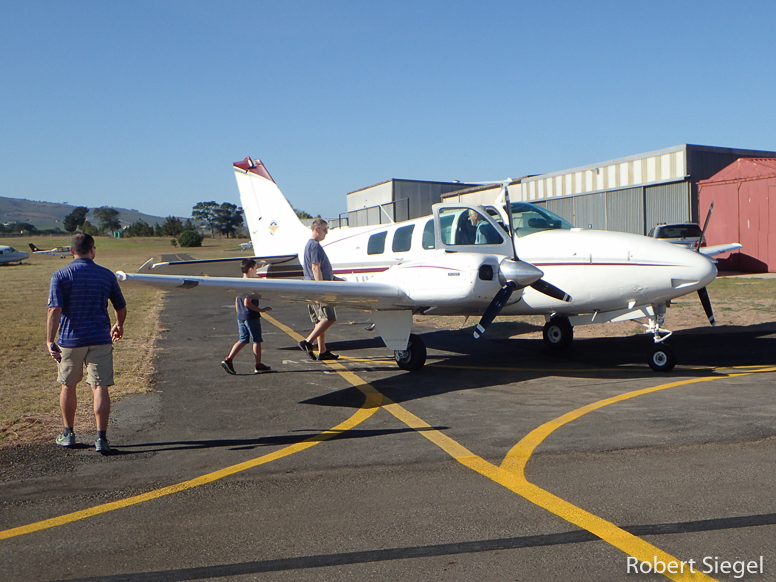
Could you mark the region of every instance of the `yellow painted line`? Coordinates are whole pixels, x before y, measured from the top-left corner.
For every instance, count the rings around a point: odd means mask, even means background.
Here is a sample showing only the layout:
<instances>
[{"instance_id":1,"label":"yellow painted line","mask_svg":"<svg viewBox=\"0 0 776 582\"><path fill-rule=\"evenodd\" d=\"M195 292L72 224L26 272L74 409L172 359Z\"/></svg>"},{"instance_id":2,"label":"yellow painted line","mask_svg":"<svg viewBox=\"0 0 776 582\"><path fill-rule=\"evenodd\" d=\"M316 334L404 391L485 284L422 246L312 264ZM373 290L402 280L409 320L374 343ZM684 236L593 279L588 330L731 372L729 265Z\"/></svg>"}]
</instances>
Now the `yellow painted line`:
<instances>
[{"instance_id":1,"label":"yellow painted line","mask_svg":"<svg viewBox=\"0 0 776 582\"><path fill-rule=\"evenodd\" d=\"M611 404L666 389L729 377L776 371L776 366L749 372L685 380L634 391L596 402L568 413L535 429L511 449L499 467L476 455L401 406L384 397L384 408L409 427L414 429L462 464L569 522L596 535L604 541L643 562L653 563L657 560L667 564L673 562L679 566L681 561L657 547L605 520L554 495L527 481L524 472L525 465L536 447L556 429L590 412ZM714 581L714 579L696 570L691 573L688 567L686 572L672 573L667 571L662 574L675 581ZM362 391L375 390L369 385L363 385Z\"/></svg>"},{"instance_id":2,"label":"yellow painted line","mask_svg":"<svg viewBox=\"0 0 776 582\"><path fill-rule=\"evenodd\" d=\"M298 443L290 445L272 453L179 483L143 494L15 528L0 531L0 540L3 540L63 525L94 516L138 504L197 487L264 464L301 452L357 426L373 415L383 403L383 395L364 382L359 377L340 365L331 366L347 381L362 391L366 397L363 405L351 417L332 428L310 437ZM286 326L265 314L264 317L293 337L301 337Z\"/></svg>"}]
</instances>

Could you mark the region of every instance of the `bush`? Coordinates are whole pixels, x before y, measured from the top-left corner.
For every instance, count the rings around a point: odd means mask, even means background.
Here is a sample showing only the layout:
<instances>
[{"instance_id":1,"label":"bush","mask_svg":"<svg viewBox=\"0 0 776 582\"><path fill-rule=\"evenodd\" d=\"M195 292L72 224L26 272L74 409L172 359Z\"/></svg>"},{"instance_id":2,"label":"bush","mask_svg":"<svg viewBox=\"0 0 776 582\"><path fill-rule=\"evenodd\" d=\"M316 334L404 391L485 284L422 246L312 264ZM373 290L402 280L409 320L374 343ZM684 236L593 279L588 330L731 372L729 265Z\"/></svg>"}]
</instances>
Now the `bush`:
<instances>
[{"instance_id":1,"label":"bush","mask_svg":"<svg viewBox=\"0 0 776 582\"><path fill-rule=\"evenodd\" d=\"M202 235L195 231L191 230L185 230L178 238L178 242L181 247L201 247L203 238Z\"/></svg>"}]
</instances>

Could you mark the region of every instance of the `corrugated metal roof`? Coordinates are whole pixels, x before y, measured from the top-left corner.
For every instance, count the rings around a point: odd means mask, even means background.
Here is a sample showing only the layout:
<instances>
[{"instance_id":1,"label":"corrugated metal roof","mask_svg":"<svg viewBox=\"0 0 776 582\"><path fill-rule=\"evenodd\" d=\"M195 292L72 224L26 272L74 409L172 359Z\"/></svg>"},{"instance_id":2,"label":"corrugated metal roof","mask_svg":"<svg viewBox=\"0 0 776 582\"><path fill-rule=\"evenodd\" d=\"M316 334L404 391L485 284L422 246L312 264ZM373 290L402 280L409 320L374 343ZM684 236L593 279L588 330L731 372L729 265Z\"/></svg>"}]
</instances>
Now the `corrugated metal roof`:
<instances>
[{"instance_id":1,"label":"corrugated metal roof","mask_svg":"<svg viewBox=\"0 0 776 582\"><path fill-rule=\"evenodd\" d=\"M776 176L776 159L772 158L740 158L721 170L706 180L699 181L699 185L723 182L737 180L762 179Z\"/></svg>"}]
</instances>

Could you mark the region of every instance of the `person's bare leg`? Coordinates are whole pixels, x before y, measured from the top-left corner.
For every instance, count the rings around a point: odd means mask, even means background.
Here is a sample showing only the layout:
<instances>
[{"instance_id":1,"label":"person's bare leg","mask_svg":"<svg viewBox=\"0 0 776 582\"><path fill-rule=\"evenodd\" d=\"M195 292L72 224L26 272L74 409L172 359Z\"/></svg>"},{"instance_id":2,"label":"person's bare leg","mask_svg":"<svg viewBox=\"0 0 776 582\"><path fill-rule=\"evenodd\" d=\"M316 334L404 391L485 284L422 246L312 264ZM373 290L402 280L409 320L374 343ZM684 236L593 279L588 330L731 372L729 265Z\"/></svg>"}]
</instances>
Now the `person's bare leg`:
<instances>
[{"instance_id":1,"label":"person's bare leg","mask_svg":"<svg viewBox=\"0 0 776 582\"><path fill-rule=\"evenodd\" d=\"M60 396L60 405L64 426L70 428L74 428L74 421L77 405L77 401L76 386L68 386L63 384L61 387Z\"/></svg>"},{"instance_id":2,"label":"person's bare leg","mask_svg":"<svg viewBox=\"0 0 776 582\"><path fill-rule=\"evenodd\" d=\"M314 329L308 337L306 341L310 344L317 339L318 341L319 353L323 353L326 351L325 344L325 331L332 326L336 322L329 320L321 320L316 325Z\"/></svg>"},{"instance_id":3,"label":"person's bare leg","mask_svg":"<svg viewBox=\"0 0 776 582\"><path fill-rule=\"evenodd\" d=\"M108 426L110 410L111 404L107 386L99 385L92 387L94 402L94 410L96 425L98 431L106 431Z\"/></svg>"},{"instance_id":4,"label":"person's bare leg","mask_svg":"<svg viewBox=\"0 0 776 582\"><path fill-rule=\"evenodd\" d=\"M229 360L233 360L233 358L248 344L240 342L236 342L232 348L229 354L226 359Z\"/></svg>"},{"instance_id":5,"label":"person's bare leg","mask_svg":"<svg viewBox=\"0 0 776 582\"><path fill-rule=\"evenodd\" d=\"M253 346L253 350L255 357L255 363L258 367L262 362L262 344L260 343L254 343Z\"/></svg>"}]
</instances>

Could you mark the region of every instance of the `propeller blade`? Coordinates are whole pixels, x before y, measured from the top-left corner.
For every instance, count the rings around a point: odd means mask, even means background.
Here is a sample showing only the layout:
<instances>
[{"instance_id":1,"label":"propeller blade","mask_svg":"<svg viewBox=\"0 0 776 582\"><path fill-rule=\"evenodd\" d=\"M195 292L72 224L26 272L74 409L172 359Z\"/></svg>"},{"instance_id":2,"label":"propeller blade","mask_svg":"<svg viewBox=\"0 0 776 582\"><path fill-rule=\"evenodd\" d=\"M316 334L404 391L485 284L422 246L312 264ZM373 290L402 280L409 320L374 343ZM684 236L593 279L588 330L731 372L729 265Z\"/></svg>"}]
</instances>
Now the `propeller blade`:
<instances>
[{"instance_id":1,"label":"propeller blade","mask_svg":"<svg viewBox=\"0 0 776 582\"><path fill-rule=\"evenodd\" d=\"M517 289L517 284L513 281L508 281L497 293L483 315L474 332L474 338L478 339L484 334L486 329L500 312L511 296L514 290Z\"/></svg>"},{"instance_id":2,"label":"propeller blade","mask_svg":"<svg viewBox=\"0 0 776 582\"><path fill-rule=\"evenodd\" d=\"M539 292L561 301L568 302L572 301L572 297L557 287L541 279L529 284L532 288Z\"/></svg>"},{"instance_id":3,"label":"propeller blade","mask_svg":"<svg viewBox=\"0 0 776 582\"><path fill-rule=\"evenodd\" d=\"M701 246L704 241L705 233L707 229L711 216L714 206L714 201L712 201L709 208L699 240L698 245L696 250L700 253ZM707 313L708 315L708 310Z\"/></svg>"},{"instance_id":4,"label":"propeller blade","mask_svg":"<svg viewBox=\"0 0 776 582\"><path fill-rule=\"evenodd\" d=\"M710 300L706 287L705 287L698 290L698 294L702 304L711 326L715 326L715 317L714 317Z\"/></svg>"}]
</instances>

